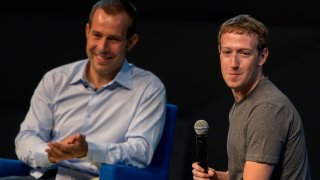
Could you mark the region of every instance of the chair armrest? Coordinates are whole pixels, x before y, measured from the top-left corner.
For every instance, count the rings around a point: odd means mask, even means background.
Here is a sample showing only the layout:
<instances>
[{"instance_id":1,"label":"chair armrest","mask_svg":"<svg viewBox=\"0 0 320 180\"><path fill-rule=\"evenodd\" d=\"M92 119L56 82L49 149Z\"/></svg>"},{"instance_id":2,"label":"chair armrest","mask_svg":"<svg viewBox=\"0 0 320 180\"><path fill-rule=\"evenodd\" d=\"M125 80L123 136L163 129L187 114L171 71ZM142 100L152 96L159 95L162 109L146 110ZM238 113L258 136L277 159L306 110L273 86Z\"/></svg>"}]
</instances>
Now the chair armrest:
<instances>
[{"instance_id":1,"label":"chair armrest","mask_svg":"<svg viewBox=\"0 0 320 180\"><path fill-rule=\"evenodd\" d=\"M164 180L169 179L164 171L163 173L161 168L154 167L138 168L126 165L116 164L103 164L101 167L100 172L100 176L99 174L100 179L117 180L137 179L142 180L151 180L149 179L156 180Z\"/></svg>"},{"instance_id":2,"label":"chair armrest","mask_svg":"<svg viewBox=\"0 0 320 180\"><path fill-rule=\"evenodd\" d=\"M0 177L13 176L25 176L29 175L30 171L32 168L23 162L19 160L14 159L10 159L0 158Z\"/></svg>"}]
</instances>

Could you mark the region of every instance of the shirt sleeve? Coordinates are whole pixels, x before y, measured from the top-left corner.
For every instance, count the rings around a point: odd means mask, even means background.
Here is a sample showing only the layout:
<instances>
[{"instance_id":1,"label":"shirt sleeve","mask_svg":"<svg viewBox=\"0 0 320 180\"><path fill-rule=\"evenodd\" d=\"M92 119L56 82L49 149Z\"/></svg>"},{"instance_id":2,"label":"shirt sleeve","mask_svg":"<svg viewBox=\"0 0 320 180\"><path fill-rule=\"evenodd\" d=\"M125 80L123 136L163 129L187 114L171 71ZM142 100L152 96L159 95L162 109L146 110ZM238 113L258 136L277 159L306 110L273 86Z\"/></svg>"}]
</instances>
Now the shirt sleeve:
<instances>
[{"instance_id":1,"label":"shirt sleeve","mask_svg":"<svg viewBox=\"0 0 320 180\"><path fill-rule=\"evenodd\" d=\"M19 132L15 139L16 151L17 157L31 166L35 168L40 167L47 167L52 165L48 159L45 150L47 147L47 142L49 142L51 138L51 132L53 124L52 113L52 106L50 98L48 91L51 87L50 83L46 83L46 79L42 79L38 85L31 99L31 104L25 119L21 124Z\"/></svg>"},{"instance_id":2,"label":"shirt sleeve","mask_svg":"<svg viewBox=\"0 0 320 180\"><path fill-rule=\"evenodd\" d=\"M275 164L279 161L281 154L282 149L286 140L289 125L284 111L280 106L274 104L266 103L257 106L250 115L247 128L247 144L248 148L247 152L246 159L247 160L258 162L271 164Z\"/></svg>"},{"instance_id":3,"label":"shirt sleeve","mask_svg":"<svg viewBox=\"0 0 320 180\"><path fill-rule=\"evenodd\" d=\"M88 142L88 152L85 158L87 160L96 163L96 162L114 164L124 164L142 168L147 166L151 161L155 150L161 137L165 120L166 96L165 89L161 82L160 85L153 82L145 89L142 97L133 119L126 134L126 141L121 143L97 144L93 142Z\"/></svg>"}]
</instances>

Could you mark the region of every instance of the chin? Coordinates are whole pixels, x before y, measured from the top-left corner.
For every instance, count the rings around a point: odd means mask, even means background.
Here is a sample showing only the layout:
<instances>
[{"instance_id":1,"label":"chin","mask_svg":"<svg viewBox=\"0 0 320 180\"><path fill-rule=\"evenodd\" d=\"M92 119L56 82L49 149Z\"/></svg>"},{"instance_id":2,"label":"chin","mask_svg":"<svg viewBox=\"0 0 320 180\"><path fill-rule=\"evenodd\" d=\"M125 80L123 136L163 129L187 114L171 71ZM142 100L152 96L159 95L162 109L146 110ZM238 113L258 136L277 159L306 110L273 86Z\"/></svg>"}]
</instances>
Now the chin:
<instances>
[{"instance_id":1,"label":"chin","mask_svg":"<svg viewBox=\"0 0 320 180\"><path fill-rule=\"evenodd\" d=\"M237 89L241 86L237 83L231 82L227 82L229 83L226 83L229 88L233 89Z\"/></svg>"}]
</instances>

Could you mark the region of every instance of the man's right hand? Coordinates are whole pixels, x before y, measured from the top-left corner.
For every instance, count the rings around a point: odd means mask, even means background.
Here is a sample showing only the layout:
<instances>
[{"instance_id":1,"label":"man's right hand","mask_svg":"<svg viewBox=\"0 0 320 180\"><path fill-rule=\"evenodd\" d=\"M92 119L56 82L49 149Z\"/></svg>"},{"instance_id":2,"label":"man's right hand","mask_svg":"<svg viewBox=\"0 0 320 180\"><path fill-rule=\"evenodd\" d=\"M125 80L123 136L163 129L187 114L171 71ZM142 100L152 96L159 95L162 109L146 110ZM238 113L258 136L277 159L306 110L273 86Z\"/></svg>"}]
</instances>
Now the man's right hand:
<instances>
[{"instance_id":1,"label":"man's right hand","mask_svg":"<svg viewBox=\"0 0 320 180\"><path fill-rule=\"evenodd\" d=\"M80 134L76 134L68 137L59 142L49 142L48 145L49 148L45 149L48 154L48 158L52 163L56 163L62 161L60 160L65 160L75 158L80 158L86 156L88 149L88 145L85 139L85 136Z\"/></svg>"},{"instance_id":2,"label":"man's right hand","mask_svg":"<svg viewBox=\"0 0 320 180\"><path fill-rule=\"evenodd\" d=\"M196 180L228 180L228 172L223 172L213 170L215 169L209 168L208 169L208 173L205 173L203 168L196 162L195 161L192 165L193 169L192 171L193 175L193 179Z\"/></svg>"}]
</instances>

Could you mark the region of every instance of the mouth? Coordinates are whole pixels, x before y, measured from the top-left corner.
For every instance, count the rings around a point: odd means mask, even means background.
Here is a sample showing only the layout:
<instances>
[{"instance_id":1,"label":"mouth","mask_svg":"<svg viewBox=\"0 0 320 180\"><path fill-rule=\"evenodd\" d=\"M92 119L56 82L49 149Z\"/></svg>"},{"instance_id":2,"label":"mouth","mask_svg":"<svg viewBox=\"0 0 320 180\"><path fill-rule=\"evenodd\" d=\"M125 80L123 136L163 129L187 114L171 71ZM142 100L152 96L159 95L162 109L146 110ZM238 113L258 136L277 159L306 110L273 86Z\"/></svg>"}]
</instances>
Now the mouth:
<instances>
[{"instance_id":1,"label":"mouth","mask_svg":"<svg viewBox=\"0 0 320 180\"><path fill-rule=\"evenodd\" d=\"M240 76L242 74L238 73L227 73L228 75L233 76Z\"/></svg>"},{"instance_id":2,"label":"mouth","mask_svg":"<svg viewBox=\"0 0 320 180\"><path fill-rule=\"evenodd\" d=\"M96 59L99 64L105 64L111 61L113 58L111 55L97 54L95 54Z\"/></svg>"},{"instance_id":3,"label":"mouth","mask_svg":"<svg viewBox=\"0 0 320 180\"><path fill-rule=\"evenodd\" d=\"M241 74L239 73L227 73L228 77L229 75L230 80L236 80L240 78Z\"/></svg>"}]
</instances>

